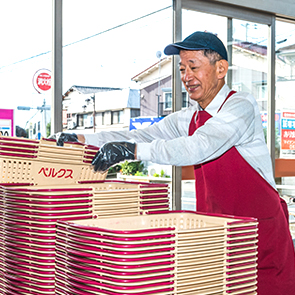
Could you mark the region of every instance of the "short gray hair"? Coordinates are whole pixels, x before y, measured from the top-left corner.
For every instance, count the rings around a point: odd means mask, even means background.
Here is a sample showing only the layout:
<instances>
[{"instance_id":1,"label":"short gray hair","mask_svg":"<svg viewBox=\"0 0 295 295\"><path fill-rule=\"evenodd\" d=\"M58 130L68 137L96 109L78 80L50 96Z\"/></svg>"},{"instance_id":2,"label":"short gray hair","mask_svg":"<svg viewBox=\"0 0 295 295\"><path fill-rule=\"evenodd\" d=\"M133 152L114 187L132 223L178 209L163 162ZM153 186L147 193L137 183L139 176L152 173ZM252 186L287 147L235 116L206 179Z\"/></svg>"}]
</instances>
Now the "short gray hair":
<instances>
[{"instance_id":1,"label":"short gray hair","mask_svg":"<svg viewBox=\"0 0 295 295\"><path fill-rule=\"evenodd\" d=\"M218 61L224 59L220 54L213 50L209 49L205 49L203 50L199 50L203 52L204 56L206 56L209 60L211 65L213 65Z\"/></svg>"}]
</instances>

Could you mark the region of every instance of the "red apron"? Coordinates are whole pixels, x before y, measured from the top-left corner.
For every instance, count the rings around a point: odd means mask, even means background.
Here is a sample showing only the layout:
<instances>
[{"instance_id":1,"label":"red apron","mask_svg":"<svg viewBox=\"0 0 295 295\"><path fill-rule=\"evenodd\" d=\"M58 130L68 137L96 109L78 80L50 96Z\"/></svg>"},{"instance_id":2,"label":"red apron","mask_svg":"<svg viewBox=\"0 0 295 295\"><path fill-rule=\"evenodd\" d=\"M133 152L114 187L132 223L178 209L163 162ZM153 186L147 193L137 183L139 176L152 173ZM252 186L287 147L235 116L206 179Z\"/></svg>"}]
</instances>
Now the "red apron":
<instances>
[{"instance_id":1,"label":"red apron","mask_svg":"<svg viewBox=\"0 0 295 295\"><path fill-rule=\"evenodd\" d=\"M216 159L194 166L196 185L197 211L202 212L216 213L257 218L259 222L258 229L258 295L295 295L295 261L294 248L289 229L287 205L279 196L278 192L253 168L246 161L239 153L235 147L233 147ZM195 118L197 112L194 114L189 127L189 137L212 116L205 111L199 111L196 123ZM226 101L234 92L232 91L225 100Z\"/></svg>"}]
</instances>

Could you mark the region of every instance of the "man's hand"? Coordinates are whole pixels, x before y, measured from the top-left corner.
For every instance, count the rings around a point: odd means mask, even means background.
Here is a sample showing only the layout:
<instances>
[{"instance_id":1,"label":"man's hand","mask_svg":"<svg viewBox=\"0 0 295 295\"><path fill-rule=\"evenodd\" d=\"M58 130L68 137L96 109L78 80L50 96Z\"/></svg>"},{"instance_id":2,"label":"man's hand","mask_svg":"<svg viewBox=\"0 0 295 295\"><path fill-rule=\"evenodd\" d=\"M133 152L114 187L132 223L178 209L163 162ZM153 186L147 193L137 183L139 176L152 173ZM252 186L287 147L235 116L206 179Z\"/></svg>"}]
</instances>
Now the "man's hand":
<instances>
[{"instance_id":1,"label":"man's hand","mask_svg":"<svg viewBox=\"0 0 295 295\"><path fill-rule=\"evenodd\" d=\"M55 134L49 137L49 138L57 140L56 141L57 146L63 146L64 144L64 142L78 142L78 138L77 134L73 133L69 133L59 132Z\"/></svg>"},{"instance_id":2,"label":"man's hand","mask_svg":"<svg viewBox=\"0 0 295 295\"><path fill-rule=\"evenodd\" d=\"M134 160L135 158L135 151L136 145L135 143L125 142L110 142L103 145L92 160L92 164L95 172L96 171L104 172L113 165L125 160L129 159L130 160Z\"/></svg>"}]
</instances>

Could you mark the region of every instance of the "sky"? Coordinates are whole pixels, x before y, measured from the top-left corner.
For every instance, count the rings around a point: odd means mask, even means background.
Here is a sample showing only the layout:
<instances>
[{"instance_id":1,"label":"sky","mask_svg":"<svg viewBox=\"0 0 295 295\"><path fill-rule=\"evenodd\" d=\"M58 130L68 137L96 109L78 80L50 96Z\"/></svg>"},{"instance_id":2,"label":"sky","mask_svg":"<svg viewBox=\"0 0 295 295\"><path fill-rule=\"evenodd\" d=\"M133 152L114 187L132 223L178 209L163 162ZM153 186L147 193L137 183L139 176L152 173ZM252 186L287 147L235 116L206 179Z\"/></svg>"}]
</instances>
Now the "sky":
<instances>
[{"instance_id":1,"label":"sky","mask_svg":"<svg viewBox=\"0 0 295 295\"><path fill-rule=\"evenodd\" d=\"M74 85L105 87L127 87L136 88L140 86L130 79L157 62L157 50L163 53L164 47L172 42L172 0L151 0L147 1L131 0L63 0L63 94ZM0 0L0 86L1 108L15 109L15 116L16 124L23 125L30 117L36 113L36 109L29 111L23 111L17 110L17 106L28 106L36 108L44 103L51 105L51 95L50 91L40 94L34 89L32 81L34 73L42 68L51 70L52 28L52 0ZM196 30L206 30L217 34L222 40L226 42L227 18L190 11L183 11L183 38ZM234 37L245 39L248 35L249 41L261 44L267 44L267 29L265 25L256 25L251 22L246 31L245 21L236 21L234 28ZM288 39L281 46L295 44L294 24L292 29L285 27L291 24L277 24L278 40Z\"/></svg>"},{"instance_id":2,"label":"sky","mask_svg":"<svg viewBox=\"0 0 295 295\"><path fill-rule=\"evenodd\" d=\"M118 0L111 1L95 0L63 0L63 94L73 85L105 87L139 88L131 78L158 61L156 51L161 51L172 41L172 17L171 0L151 0L147 1L129 0L122 1ZM12 0L8 1L0 0L0 36L1 40L0 53L0 82L1 108L10 108L15 109L19 106L29 106L34 107L41 106L45 100L47 105L51 103L51 95L50 91L40 94L34 89L32 81L35 72L42 68L51 70L52 28L52 0ZM36 112L36 110L26 111L15 110L15 119L17 124L21 125Z\"/></svg>"}]
</instances>

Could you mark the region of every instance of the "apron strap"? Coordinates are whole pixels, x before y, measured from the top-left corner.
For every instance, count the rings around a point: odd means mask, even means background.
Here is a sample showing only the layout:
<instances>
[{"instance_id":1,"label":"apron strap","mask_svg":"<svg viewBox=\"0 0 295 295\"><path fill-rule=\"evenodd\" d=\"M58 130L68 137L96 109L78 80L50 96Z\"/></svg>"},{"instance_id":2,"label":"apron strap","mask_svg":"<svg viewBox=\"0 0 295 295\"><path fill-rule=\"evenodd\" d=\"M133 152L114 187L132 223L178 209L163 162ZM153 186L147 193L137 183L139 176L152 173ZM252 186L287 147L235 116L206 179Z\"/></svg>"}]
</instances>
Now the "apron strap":
<instances>
[{"instance_id":1,"label":"apron strap","mask_svg":"<svg viewBox=\"0 0 295 295\"><path fill-rule=\"evenodd\" d=\"M232 90L231 90L226 98L220 107L218 111L219 112L223 106L224 104L230 96L236 93L236 91Z\"/></svg>"}]
</instances>

